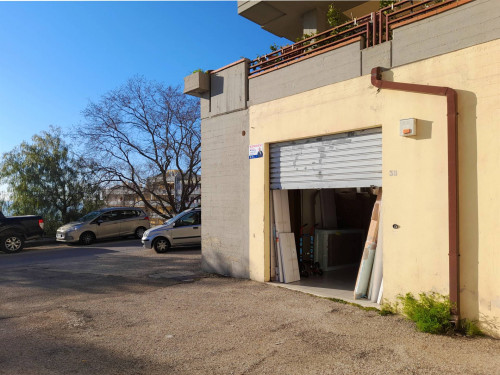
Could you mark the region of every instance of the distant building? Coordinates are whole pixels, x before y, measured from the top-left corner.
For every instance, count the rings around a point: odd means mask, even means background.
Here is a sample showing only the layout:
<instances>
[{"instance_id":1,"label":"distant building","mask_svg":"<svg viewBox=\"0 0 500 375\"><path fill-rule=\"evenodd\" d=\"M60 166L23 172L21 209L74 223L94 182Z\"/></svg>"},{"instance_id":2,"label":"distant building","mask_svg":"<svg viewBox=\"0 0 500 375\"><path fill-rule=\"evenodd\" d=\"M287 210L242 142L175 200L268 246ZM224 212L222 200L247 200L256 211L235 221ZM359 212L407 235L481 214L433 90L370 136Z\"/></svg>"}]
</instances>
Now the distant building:
<instances>
[{"instance_id":1,"label":"distant building","mask_svg":"<svg viewBox=\"0 0 500 375\"><path fill-rule=\"evenodd\" d=\"M167 209L171 209L167 204L169 194L173 195L178 211L180 208L183 184L182 176L178 170L168 170L166 177L166 185L162 174L149 178L146 183L146 198L158 211L163 212ZM198 184L191 194L189 195L189 199L193 200L191 204L186 208L197 207L201 201L201 187L199 181ZM156 225L161 224L165 219L158 214L152 213L150 217L152 224Z\"/></svg>"},{"instance_id":2,"label":"distant building","mask_svg":"<svg viewBox=\"0 0 500 375\"><path fill-rule=\"evenodd\" d=\"M172 208L168 203L168 193L172 194L179 210L181 201L182 189L182 178L178 170L168 170L166 178L166 185L161 174L147 179L145 186L143 188L145 198L157 211L166 212ZM139 207L145 210L148 214L152 225L161 225L166 219L147 207L144 203L139 195L122 185L117 185L106 189L101 197L107 207ZM201 201L201 189L199 184L189 196L194 200L188 208L198 206Z\"/></svg>"},{"instance_id":3,"label":"distant building","mask_svg":"<svg viewBox=\"0 0 500 375\"><path fill-rule=\"evenodd\" d=\"M143 207L144 203L140 199L140 197L129 189L124 186L120 185L116 185L111 187L104 190L102 194L102 199L107 207Z\"/></svg>"}]
</instances>

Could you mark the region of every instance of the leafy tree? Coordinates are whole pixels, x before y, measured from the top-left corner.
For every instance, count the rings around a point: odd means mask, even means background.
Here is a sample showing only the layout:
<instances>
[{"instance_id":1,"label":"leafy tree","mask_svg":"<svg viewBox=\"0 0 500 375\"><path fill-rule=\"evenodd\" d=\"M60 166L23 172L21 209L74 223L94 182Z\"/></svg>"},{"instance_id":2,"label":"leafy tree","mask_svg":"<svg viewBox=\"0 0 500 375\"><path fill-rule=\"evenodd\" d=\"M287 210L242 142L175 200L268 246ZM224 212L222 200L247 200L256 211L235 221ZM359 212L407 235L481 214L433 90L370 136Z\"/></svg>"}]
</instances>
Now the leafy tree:
<instances>
[{"instance_id":1,"label":"leafy tree","mask_svg":"<svg viewBox=\"0 0 500 375\"><path fill-rule=\"evenodd\" d=\"M86 147L86 153L97 167L102 176L102 180L107 182L112 186L122 187L137 196L138 200L143 202L147 210L166 219L190 207L199 197L200 173L201 169L200 150L201 146L199 104L198 100L184 95L179 88L165 85L139 77L134 77L121 87L106 94L97 102L90 102L83 112L86 122L76 130L77 137Z\"/></svg>"},{"instance_id":2,"label":"leafy tree","mask_svg":"<svg viewBox=\"0 0 500 375\"><path fill-rule=\"evenodd\" d=\"M87 166L85 167L82 159L73 155L68 145L63 141L60 128L51 127L49 132L44 131L32 137L32 143L24 142L9 152L3 154L3 160L0 165L0 180L8 185L11 203L9 207L10 212L14 215L39 214L44 216L45 225L45 231L52 234L60 223L65 223L75 219L85 212L100 205L98 185L93 181L92 175Z\"/></svg>"}]
</instances>

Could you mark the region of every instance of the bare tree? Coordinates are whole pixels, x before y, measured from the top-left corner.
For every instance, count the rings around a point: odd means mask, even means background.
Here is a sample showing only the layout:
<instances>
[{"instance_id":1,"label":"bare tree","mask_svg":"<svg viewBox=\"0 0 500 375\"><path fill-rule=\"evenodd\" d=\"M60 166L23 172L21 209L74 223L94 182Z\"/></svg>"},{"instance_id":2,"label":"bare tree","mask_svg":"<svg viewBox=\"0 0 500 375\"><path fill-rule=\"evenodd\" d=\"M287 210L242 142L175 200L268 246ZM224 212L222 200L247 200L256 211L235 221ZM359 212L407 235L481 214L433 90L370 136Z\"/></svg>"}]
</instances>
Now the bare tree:
<instances>
[{"instance_id":1,"label":"bare tree","mask_svg":"<svg viewBox=\"0 0 500 375\"><path fill-rule=\"evenodd\" d=\"M149 210L163 217L168 218L188 208L199 199L200 171L200 149L201 145L199 111L199 104L197 100L183 94L178 87L166 86L160 83L148 81L141 77L134 77L123 86L106 94L97 102L90 102L83 112L86 122L76 130L77 138L84 143L89 159L98 166L103 180L111 184L118 184L136 194ZM172 175L178 176L172 181Z\"/></svg>"}]
</instances>

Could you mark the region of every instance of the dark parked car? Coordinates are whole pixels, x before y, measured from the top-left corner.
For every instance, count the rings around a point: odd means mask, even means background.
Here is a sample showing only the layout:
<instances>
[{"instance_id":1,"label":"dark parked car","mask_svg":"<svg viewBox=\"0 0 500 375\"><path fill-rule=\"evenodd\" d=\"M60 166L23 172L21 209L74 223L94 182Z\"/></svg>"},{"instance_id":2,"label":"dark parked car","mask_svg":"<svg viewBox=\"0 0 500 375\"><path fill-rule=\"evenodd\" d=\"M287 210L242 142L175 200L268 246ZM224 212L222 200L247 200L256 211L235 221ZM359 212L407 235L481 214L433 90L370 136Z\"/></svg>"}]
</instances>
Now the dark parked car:
<instances>
[{"instance_id":1,"label":"dark parked car","mask_svg":"<svg viewBox=\"0 0 500 375\"><path fill-rule=\"evenodd\" d=\"M33 215L25 216L5 217L0 210L0 250L7 253L15 253L21 251L23 248L26 240L38 238L42 236L44 223L42 217Z\"/></svg>"}]
</instances>

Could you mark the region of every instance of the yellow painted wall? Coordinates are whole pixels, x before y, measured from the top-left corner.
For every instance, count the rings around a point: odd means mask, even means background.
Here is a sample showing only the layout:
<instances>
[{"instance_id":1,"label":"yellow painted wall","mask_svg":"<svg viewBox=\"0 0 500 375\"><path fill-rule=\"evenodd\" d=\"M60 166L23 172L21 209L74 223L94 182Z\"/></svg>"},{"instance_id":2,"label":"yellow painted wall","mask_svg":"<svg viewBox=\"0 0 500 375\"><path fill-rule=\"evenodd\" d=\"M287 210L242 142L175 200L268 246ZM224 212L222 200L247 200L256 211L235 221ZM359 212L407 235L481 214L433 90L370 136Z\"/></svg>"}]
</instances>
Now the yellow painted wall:
<instances>
[{"instance_id":1,"label":"yellow painted wall","mask_svg":"<svg viewBox=\"0 0 500 375\"><path fill-rule=\"evenodd\" d=\"M269 281L269 199L268 144L272 143L379 126L383 128L384 296L391 301L398 293L432 291L449 294L448 265L447 153L446 144L446 99L442 97L385 90L378 91L371 84L368 75L274 101L250 107L250 144L266 143L266 158L250 160L250 220L249 227L250 275L253 280ZM497 192L500 181L500 137L494 132L499 130L500 41L498 40L393 69L384 75L385 80L453 87L458 91L459 105L459 165L461 310L464 316L473 319L481 319L482 327L491 333L500 334L500 203ZM399 119L418 118L417 137L399 137ZM393 229L392 224L398 224L401 229ZM391 171L397 171L397 176L391 176Z\"/></svg>"}]
</instances>

